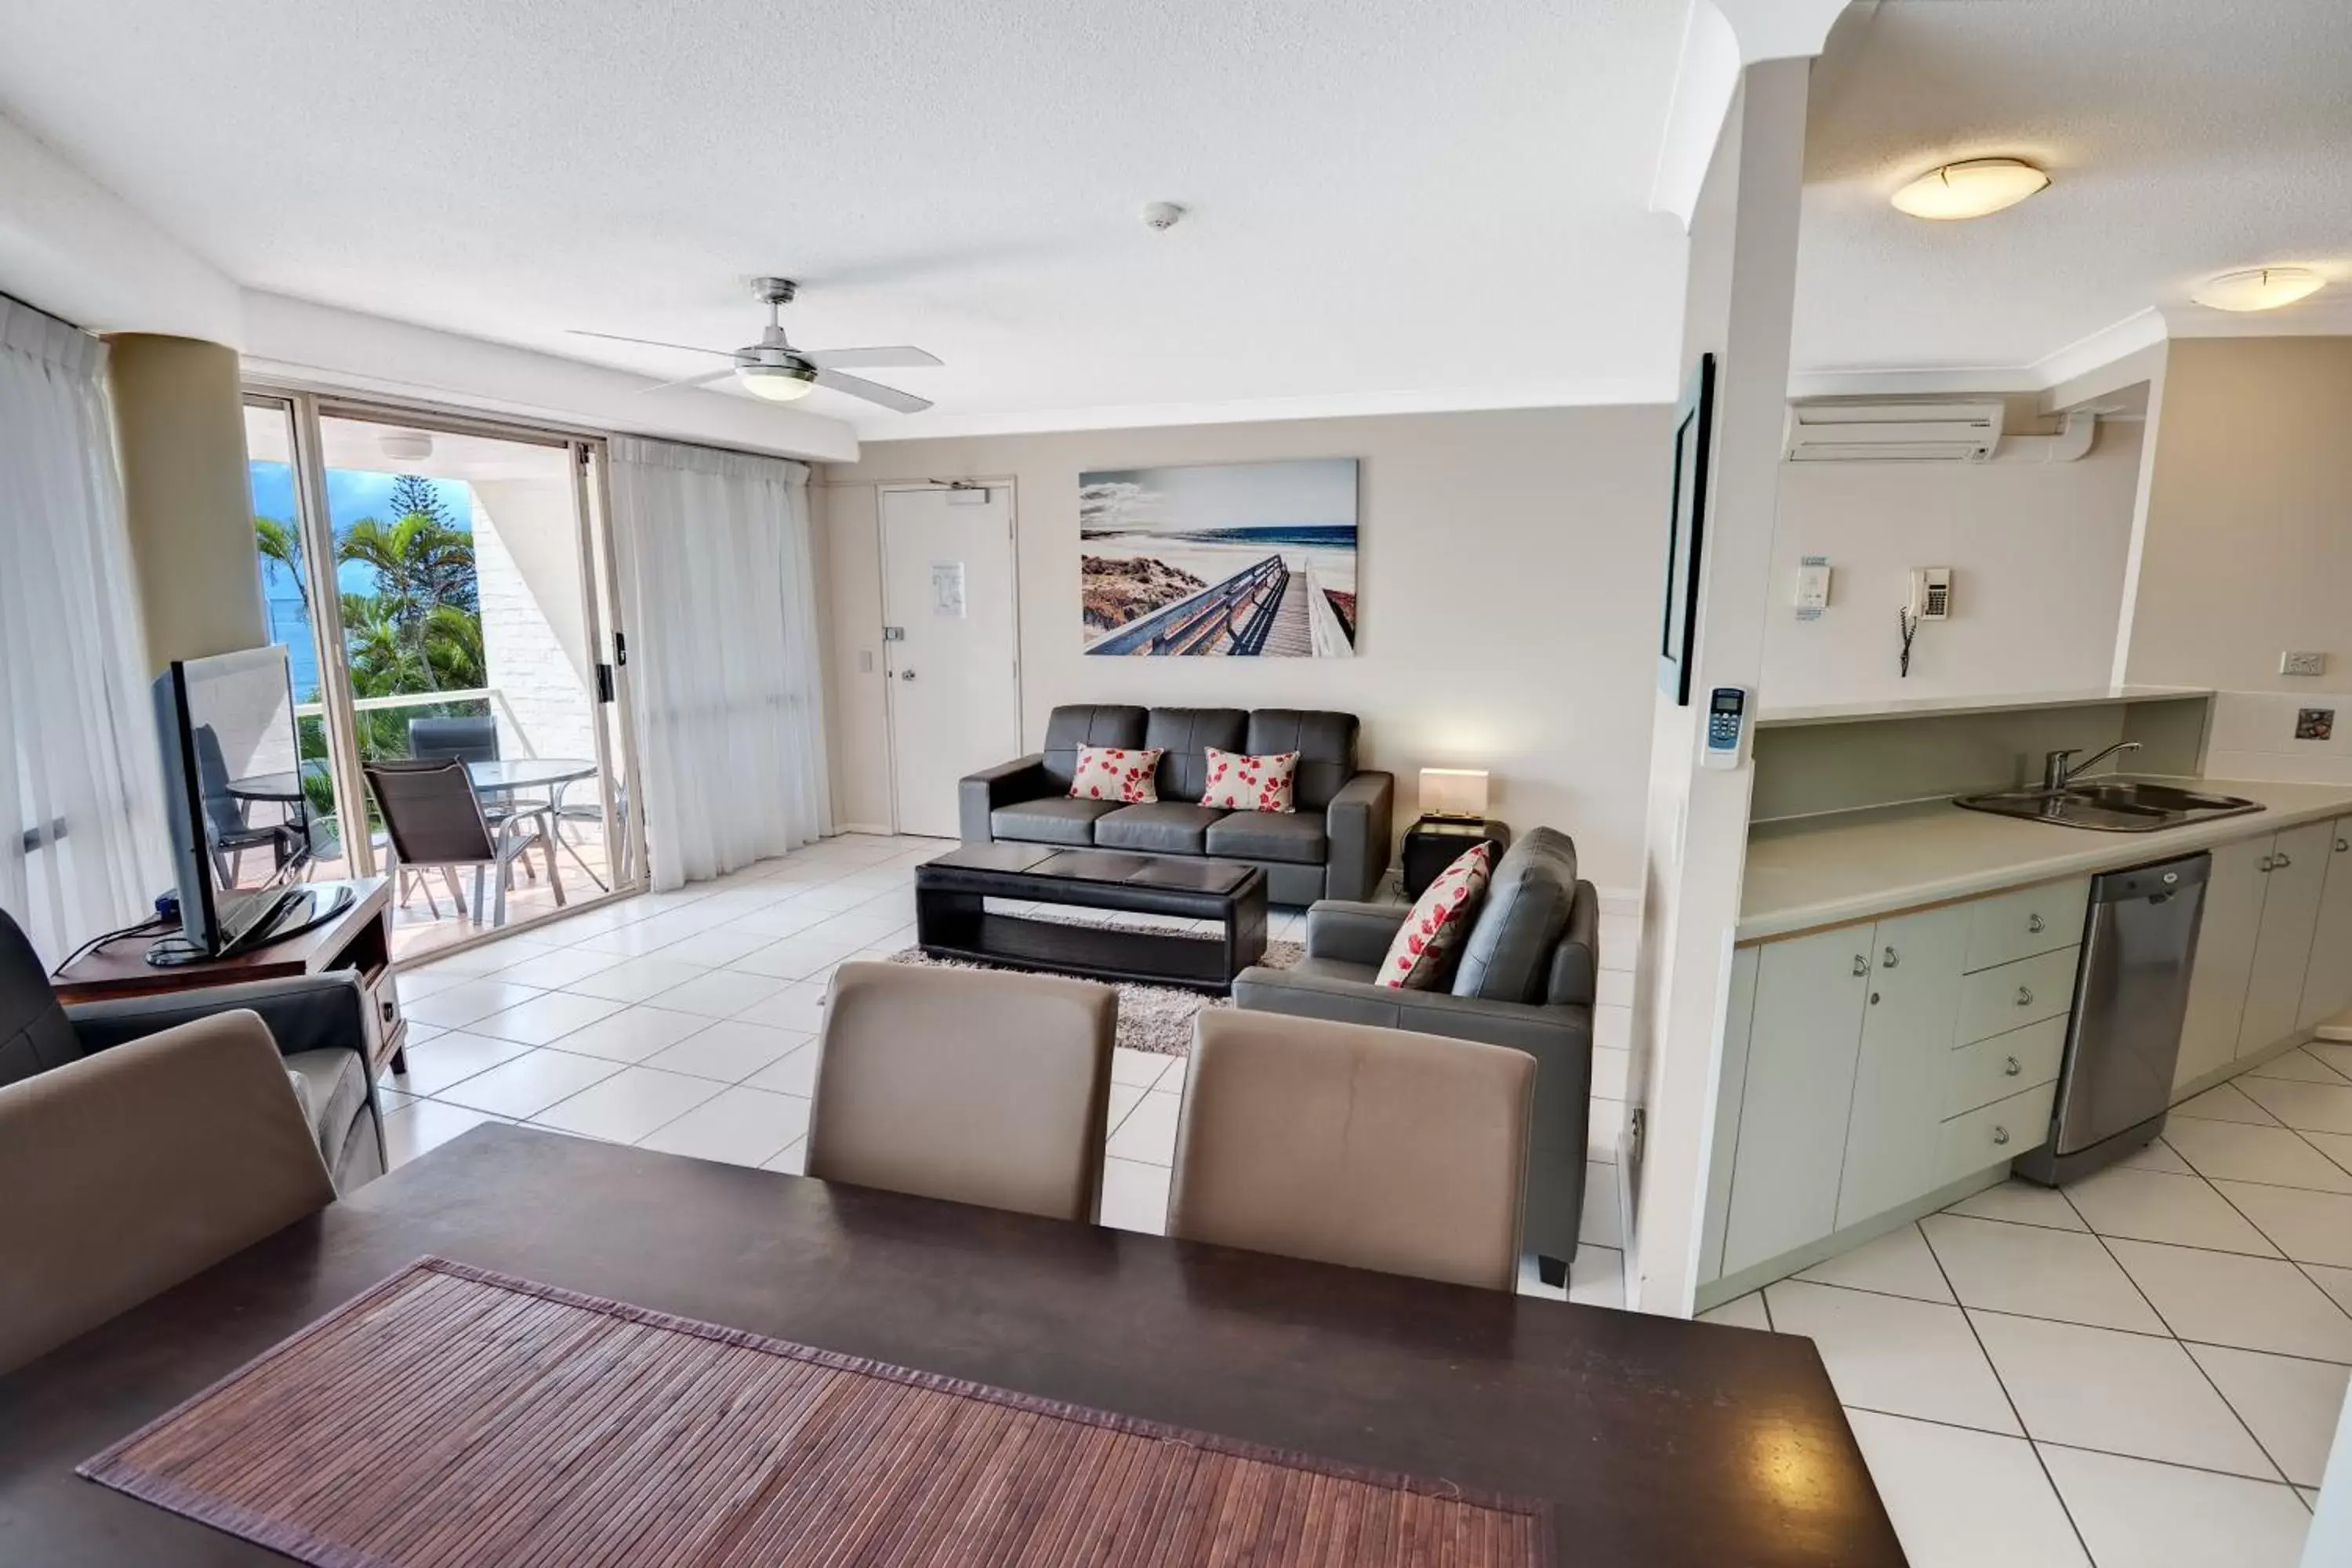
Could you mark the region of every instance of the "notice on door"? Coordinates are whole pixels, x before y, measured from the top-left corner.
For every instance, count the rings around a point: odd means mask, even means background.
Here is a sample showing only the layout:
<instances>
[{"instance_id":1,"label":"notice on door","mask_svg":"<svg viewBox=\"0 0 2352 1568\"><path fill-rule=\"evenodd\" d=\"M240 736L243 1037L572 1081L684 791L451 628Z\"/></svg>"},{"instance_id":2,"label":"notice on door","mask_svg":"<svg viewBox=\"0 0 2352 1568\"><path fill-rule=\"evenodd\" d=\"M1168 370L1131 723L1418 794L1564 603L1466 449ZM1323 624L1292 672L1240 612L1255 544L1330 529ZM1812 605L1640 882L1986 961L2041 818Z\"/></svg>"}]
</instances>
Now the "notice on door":
<instances>
[{"instance_id":1,"label":"notice on door","mask_svg":"<svg viewBox=\"0 0 2352 1568\"><path fill-rule=\"evenodd\" d=\"M966 592L964 562L934 562L931 566L931 582L934 613L939 617L961 619L966 617Z\"/></svg>"}]
</instances>

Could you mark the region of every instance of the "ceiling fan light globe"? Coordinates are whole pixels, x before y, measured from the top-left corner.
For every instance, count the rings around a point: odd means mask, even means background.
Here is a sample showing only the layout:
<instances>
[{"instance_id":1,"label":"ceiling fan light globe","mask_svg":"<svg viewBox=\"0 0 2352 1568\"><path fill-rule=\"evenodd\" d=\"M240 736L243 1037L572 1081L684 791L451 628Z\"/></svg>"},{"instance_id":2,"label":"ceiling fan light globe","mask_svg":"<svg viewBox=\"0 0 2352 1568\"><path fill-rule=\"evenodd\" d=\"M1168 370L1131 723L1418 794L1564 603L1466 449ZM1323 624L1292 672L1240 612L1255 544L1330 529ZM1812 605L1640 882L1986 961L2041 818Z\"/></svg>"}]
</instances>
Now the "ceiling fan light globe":
<instances>
[{"instance_id":1,"label":"ceiling fan light globe","mask_svg":"<svg viewBox=\"0 0 2352 1568\"><path fill-rule=\"evenodd\" d=\"M1920 175L1894 194L1891 204L1908 216L1934 221L1963 220L1987 216L2021 202L2050 185L2049 174L2021 159L1987 157L1944 165Z\"/></svg>"},{"instance_id":2,"label":"ceiling fan light globe","mask_svg":"<svg viewBox=\"0 0 2352 1568\"><path fill-rule=\"evenodd\" d=\"M782 403L795 401L807 395L813 389L815 373L813 368L798 365L763 364L738 365L735 373L740 384L753 395L765 400Z\"/></svg>"}]
</instances>

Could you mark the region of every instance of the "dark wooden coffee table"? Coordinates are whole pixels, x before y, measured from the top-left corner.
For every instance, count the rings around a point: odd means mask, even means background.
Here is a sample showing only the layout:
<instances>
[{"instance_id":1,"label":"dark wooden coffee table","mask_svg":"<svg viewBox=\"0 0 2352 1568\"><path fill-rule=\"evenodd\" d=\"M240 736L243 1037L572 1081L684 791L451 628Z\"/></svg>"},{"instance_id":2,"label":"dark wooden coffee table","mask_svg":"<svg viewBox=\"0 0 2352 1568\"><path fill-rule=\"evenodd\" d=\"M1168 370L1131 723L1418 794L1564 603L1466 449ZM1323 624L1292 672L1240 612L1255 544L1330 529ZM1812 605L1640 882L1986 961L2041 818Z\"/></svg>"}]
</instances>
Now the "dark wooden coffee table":
<instances>
[{"instance_id":1,"label":"dark wooden coffee table","mask_svg":"<svg viewBox=\"0 0 2352 1568\"><path fill-rule=\"evenodd\" d=\"M1329 1459L1550 1502L1560 1563L1578 1568L1900 1568L1905 1560L1819 1355L1808 1340L1354 1270L703 1162L499 1124L478 1128L0 1380L0 1563L57 1568L203 1564L285 1568L285 1557L75 1476L74 1467L425 1253L704 1322ZM381 1405L360 1399L352 1422L385 1419Z\"/></svg>"},{"instance_id":2,"label":"dark wooden coffee table","mask_svg":"<svg viewBox=\"0 0 2352 1568\"><path fill-rule=\"evenodd\" d=\"M1113 981L1140 982L1228 994L1235 975L1263 956L1265 943L1265 878L1261 868L1229 862L1101 850L1000 843L965 847L917 867L915 877L918 940L926 954ZM1219 939L1116 925L1098 926L991 912L984 901L989 898L1219 921Z\"/></svg>"}]
</instances>

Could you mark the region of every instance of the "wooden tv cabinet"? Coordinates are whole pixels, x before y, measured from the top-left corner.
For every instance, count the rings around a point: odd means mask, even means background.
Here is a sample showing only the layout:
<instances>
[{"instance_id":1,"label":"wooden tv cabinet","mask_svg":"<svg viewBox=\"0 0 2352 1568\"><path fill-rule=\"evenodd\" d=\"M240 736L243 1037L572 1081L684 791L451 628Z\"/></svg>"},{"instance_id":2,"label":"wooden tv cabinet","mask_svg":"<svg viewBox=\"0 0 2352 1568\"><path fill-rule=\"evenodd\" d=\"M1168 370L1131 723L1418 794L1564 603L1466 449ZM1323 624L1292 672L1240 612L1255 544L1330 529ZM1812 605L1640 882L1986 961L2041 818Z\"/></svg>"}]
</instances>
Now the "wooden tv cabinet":
<instances>
[{"instance_id":1,"label":"wooden tv cabinet","mask_svg":"<svg viewBox=\"0 0 2352 1568\"><path fill-rule=\"evenodd\" d=\"M379 1076L389 1063L395 1071L404 1071L405 1018L399 1006L392 960L392 899L387 878L354 879L355 902L338 916L320 926L225 959L201 960L175 966L152 966L143 959L147 941L135 938L117 942L76 961L53 982L59 1002L70 1004L175 993L236 984L340 971L356 971L369 999L369 1057L372 1072Z\"/></svg>"}]
</instances>

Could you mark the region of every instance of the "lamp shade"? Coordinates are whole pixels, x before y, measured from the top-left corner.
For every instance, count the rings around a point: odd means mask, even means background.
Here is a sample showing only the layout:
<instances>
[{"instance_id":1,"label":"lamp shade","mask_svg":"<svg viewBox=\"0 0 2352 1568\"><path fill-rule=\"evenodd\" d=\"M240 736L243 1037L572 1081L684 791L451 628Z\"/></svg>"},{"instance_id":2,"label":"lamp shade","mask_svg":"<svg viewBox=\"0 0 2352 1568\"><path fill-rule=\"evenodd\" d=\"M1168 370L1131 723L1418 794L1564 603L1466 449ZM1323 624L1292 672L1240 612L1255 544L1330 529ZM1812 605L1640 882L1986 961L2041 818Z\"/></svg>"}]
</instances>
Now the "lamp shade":
<instances>
[{"instance_id":1,"label":"lamp shade","mask_svg":"<svg viewBox=\"0 0 2352 1568\"><path fill-rule=\"evenodd\" d=\"M1488 807L1489 776L1486 770L1424 768L1419 773L1420 811L1430 816L1483 818Z\"/></svg>"}]
</instances>

